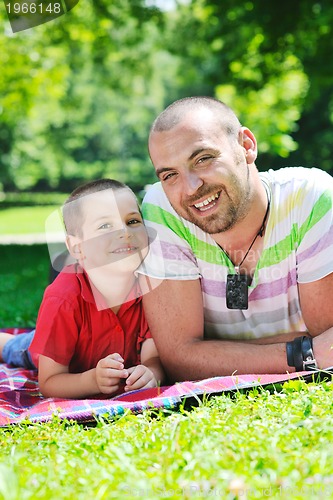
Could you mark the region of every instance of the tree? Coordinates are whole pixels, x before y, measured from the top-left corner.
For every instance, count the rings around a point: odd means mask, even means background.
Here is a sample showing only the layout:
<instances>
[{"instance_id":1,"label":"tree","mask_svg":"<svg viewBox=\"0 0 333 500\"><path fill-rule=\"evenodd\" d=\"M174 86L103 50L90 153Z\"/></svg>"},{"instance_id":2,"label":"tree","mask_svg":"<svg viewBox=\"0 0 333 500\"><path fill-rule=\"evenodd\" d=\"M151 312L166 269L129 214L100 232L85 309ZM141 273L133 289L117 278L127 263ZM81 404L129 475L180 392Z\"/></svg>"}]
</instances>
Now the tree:
<instances>
[{"instance_id":1,"label":"tree","mask_svg":"<svg viewBox=\"0 0 333 500\"><path fill-rule=\"evenodd\" d=\"M161 11L144 0L120 0L92 2L82 0L67 14L50 23L12 35L2 12L5 28L0 38L0 46L3 62L0 78L1 105L0 110L0 181L6 189L61 189L67 192L84 180L105 176L112 176L129 183L136 192L155 179L147 151L147 137L152 120L168 104L178 98L189 95L209 95L218 97L233 107L243 123L253 130L259 141L258 167L263 169L291 164L317 165L327 170L331 169L331 145L333 141L333 73L331 69L333 6L329 0L290 2L283 0L277 3L262 0L239 2L232 0L178 0L175 10Z\"/></svg>"},{"instance_id":2,"label":"tree","mask_svg":"<svg viewBox=\"0 0 333 500\"><path fill-rule=\"evenodd\" d=\"M285 165L286 159L311 165L315 163L328 171L331 167L330 154L332 141L333 73L331 69L333 6L328 0L315 2L308 0L300 2L268 2L264 0L237 2L230 0L193 0L178 7L169 26L169 44L172 54L182 54L182 82L178 91L182 94L206 94L218 97L233 107L243 122L255 132L259 140L260 152L258 164L263 169ZM184 46L183 39L188 41Z\"/></svg>"},{"instance_id":3,"label":"tree","mask_svg":"<svg viewBox=\"0 0 333 500\"><path fill-rule=\"evenodd\" d=\"M9 49L13 56L5 67L1 89L9 89L3 107L7 109L1 125L4 131L9 130L13 136L6 143L8 154L3 160L1 181L7 189L15 186L21 189L34 188L48 188L69 190L75 185L85 180L108 175L130 183L135 190L154 179L153 169L149 165L146 143L150 124L164 102L163 84L172 81L173 73L172 66L163 52L159 34L163 27L163 16L156 8L146 8L143 1L118 0L111 3L106 1L77 7L68 14L51 23L9 37ZM17 79L22 67L27 77L20 82L20 89L15 89L9 83L12 76ZM165 65L161 66L156 56L160 48ZM8 40L1 40L4 46ZM14 101L18 112L12 106Z\"/></svg>"}]
</instances>

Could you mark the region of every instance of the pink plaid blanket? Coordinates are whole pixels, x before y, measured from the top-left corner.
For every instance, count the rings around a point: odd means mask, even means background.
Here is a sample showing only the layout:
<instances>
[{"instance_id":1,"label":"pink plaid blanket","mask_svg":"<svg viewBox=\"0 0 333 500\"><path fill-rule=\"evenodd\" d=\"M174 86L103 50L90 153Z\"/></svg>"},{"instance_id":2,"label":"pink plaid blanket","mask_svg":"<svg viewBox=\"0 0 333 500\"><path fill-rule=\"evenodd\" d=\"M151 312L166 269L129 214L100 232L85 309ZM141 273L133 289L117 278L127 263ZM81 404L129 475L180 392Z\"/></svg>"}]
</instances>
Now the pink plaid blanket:
<instances>
[{"instance_id":1,"label":"pink plaid blanket","mask_svg":"<svg viewBox=\"0 0 333 500\"><path fill-rule=\"evenodd\" d=\"M282 383L288 380L302 378L308 380L318 380L318 372L301 372L289 374L252 374L218 377L197 381L188 381L158 388L143 389L120 395L111 399L90 399L78 400L43 398L39 391L36 372L17 368L11 368L5 364L0 364L0 426L6 426L27 420L31 422L45 422L51 420L55 414L62 419L75 420L82 423L94 422L100 417L111 417L122 414L127 410L138 413L146 409L176 409L185 399L187 405L195 406L204 396L208 397L228 392Z\"/></svg>"}]
</instances>

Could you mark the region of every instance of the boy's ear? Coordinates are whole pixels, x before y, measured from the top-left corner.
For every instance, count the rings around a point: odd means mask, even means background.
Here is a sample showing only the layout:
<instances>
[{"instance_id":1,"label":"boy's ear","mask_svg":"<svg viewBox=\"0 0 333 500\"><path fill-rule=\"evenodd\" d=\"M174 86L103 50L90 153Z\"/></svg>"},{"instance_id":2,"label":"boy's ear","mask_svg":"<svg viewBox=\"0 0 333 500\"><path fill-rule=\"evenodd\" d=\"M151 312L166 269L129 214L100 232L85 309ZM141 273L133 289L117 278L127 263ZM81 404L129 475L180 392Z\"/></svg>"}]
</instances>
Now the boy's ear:
<instances>
[{"instance_id":1,"label":"boy's ear","mask_svg":"<svg viewBox=\"0 0 333 500\"><path fill-rule=\"evenodd\" d=\"M68 250L70 254L75 260L79 260L83 258L82 250L81 245L81 240L79 237L72 235L67 235L66 238L66 245Z\"/></svg>"}]
</instances>

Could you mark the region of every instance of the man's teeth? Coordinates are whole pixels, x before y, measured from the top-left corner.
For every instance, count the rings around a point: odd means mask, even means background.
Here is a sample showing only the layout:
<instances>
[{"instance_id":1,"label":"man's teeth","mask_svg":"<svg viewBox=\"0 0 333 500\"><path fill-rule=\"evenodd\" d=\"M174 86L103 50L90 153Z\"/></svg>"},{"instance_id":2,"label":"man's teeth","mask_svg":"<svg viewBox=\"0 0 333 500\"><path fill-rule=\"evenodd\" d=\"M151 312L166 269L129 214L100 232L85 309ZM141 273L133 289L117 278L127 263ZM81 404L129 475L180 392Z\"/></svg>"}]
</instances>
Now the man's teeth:
<instances>
[{"instance_id":1,"label":"man's teeth","mask_svg":"<svg viewBox=\"0 0 333 500\"><path fill-rule=\"evenodd\" d=\"M216 193L216 194L209 197L202 202L195 204L194 203L195 208L200 209L203 207L207 206L208 204L212 202L219 197L219 193Z\"/></svg>"}]
</instances>

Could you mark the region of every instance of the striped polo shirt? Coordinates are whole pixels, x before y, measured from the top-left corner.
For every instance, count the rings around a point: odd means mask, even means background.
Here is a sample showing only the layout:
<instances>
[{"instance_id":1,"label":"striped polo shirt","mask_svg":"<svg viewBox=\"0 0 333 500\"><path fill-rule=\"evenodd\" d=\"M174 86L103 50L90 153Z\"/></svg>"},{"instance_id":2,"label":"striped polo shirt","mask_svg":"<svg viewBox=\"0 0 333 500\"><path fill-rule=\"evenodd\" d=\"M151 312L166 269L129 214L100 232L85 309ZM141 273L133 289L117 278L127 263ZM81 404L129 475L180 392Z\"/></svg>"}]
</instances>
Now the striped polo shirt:
<instances>
[{"instance_id":1,"label":"striped polo shirt","mask_svg":"<svg viewBox=\"0 0 333 500\"><path fill-rule=\"evenodd\" d=\"M249 304L247 310L231 310L226 307L226 275L235 273L234 265L209 234L178 215L169 203L160 182L151 187L145 197L143 204L143 214L150 237L150 251L140 272L156 278L183 280L193 280L200 279L204 308L205 338L244 339L260 338L288 332L304 332L306 328L301 313L297 283L305 283L318 280L333 272L333 178L327 173L315 168L295 167L260 173L261 180L268 188L271 202L269 215L266 226L263 251L257 265L249 291Z\"/></svg>"}]
</instances>

